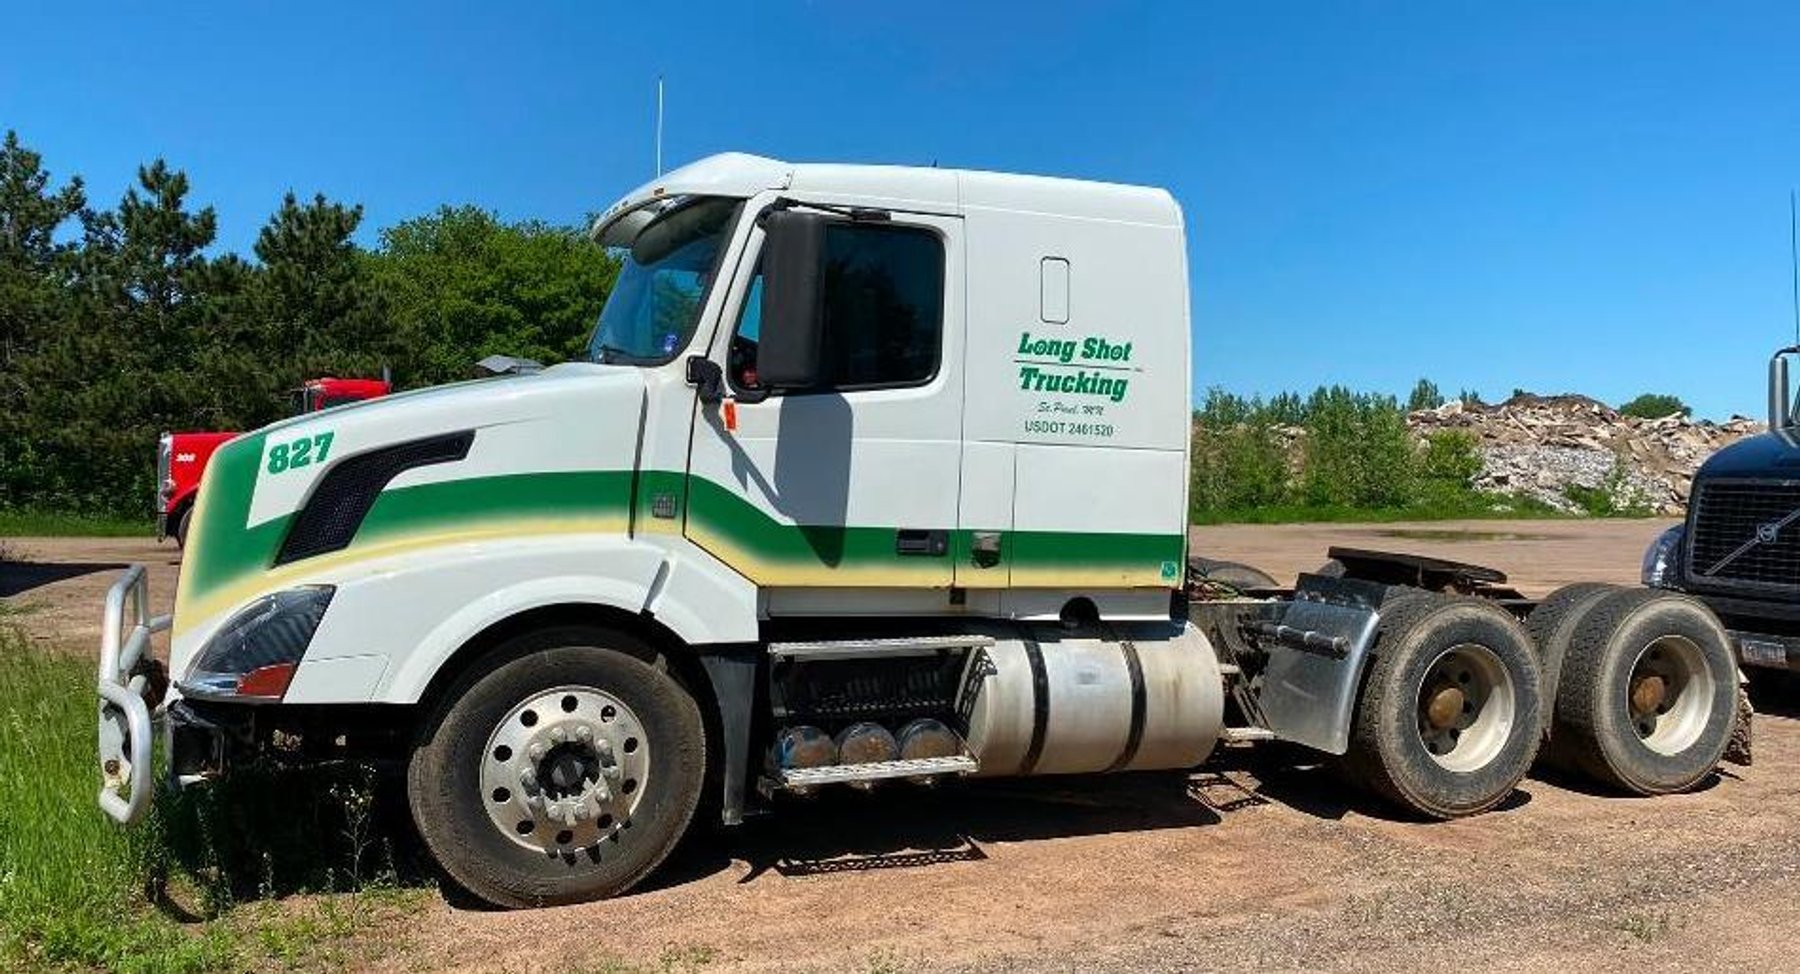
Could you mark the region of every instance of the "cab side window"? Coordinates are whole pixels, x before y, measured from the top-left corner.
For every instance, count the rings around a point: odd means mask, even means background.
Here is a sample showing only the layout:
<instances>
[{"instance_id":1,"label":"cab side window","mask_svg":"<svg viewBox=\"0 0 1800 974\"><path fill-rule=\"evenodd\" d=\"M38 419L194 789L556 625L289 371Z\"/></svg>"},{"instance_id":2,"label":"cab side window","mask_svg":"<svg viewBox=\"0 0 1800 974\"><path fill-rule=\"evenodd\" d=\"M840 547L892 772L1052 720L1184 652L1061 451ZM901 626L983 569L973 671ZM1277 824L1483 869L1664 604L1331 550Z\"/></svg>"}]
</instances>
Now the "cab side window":
<instances>
[{"instance_id":1,"label":"cab side window","mask_svg":"<svg viewBox=\"0 0 1800 974\"><path fill-rule=\"evenodd\" d=\"M936 376L941 356L946 254L941 239L926 228L844 223L828 226L822 300L824 337L821 351L824 380L816 391L847 391L922 385ZM759 268L748 289L729 353L729 370L733 384L746 389L757 389L754 367L756 343L760 332L761 273Z\"/></svg>"}]
</instances>

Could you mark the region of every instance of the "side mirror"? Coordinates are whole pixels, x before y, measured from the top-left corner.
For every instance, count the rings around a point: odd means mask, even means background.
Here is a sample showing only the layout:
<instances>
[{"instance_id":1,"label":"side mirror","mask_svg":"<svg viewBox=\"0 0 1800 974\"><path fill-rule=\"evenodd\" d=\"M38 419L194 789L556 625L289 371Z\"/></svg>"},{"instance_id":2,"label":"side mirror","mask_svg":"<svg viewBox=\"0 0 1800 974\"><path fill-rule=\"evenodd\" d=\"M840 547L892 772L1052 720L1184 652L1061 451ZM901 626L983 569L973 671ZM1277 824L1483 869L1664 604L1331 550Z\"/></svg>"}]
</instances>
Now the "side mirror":
<instances>
[{"instance_id":1,"label":"side mirror","mask_svg":"<svg viewBox=\"0 0 1800 974\"><path fill-rule=\"evenodd\" d=\"M1784 429L1793 425L1792 407L1793 403L1789 380L1787 355L1800 353L1800 346L1779 349L1770 360L1768 378L1768 421L1770 430Z\"/></svg>"},{"instance_id":2,"label":"side mirror","mask_svg":"<svg viewBox=\"0 0 1800 974\"><path fill-rule=\"evenodd\" d=\"M803 389L819 384L823 328L822 299L826 220L822 215L777 209L763 216L765 236L761 261L763 284L756 366L758 382L769 389Z\"/></svg>"}]
</instances>

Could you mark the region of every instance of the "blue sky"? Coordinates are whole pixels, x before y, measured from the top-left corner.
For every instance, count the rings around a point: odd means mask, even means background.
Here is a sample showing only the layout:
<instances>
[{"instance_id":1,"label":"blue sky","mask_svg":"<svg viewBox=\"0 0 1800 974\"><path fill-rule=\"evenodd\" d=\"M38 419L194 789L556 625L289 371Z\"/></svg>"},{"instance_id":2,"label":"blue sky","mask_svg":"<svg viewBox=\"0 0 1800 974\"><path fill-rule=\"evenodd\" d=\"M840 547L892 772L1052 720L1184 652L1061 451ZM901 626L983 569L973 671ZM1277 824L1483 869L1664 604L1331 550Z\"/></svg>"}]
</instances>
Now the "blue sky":
<instances>
[{"instance_id":1,"label":"blue sky","mask_svg":"<svg viewBox=\"0 0 1800 974\"><path fill-rule=\"evenodd\" d=\"M36 4L8 12L8 56L0 61L0 127L15 127L59 174L82 173L96 202L113 203L140 162L160 154L192 174L196 201L218 208L222 246L244 252L287 188L364 204L370 243L377 228L450 202L472 202L510 217L573 222L650 175L655 76L668 78L666 156L673 163L732 148L792 159L932 163L1167 185L1189 217L1197 385L1261 394L1331 382L1403 394L1420 375L1494 399L1514 389L1582 391L1616 402L1644 390L1676 392L1710 417L1760 410L1763 360L1791 335L1787 193L1800 179L1800 3L937 3L616 4L586 3Z\"/></svg>"}]
</instances>

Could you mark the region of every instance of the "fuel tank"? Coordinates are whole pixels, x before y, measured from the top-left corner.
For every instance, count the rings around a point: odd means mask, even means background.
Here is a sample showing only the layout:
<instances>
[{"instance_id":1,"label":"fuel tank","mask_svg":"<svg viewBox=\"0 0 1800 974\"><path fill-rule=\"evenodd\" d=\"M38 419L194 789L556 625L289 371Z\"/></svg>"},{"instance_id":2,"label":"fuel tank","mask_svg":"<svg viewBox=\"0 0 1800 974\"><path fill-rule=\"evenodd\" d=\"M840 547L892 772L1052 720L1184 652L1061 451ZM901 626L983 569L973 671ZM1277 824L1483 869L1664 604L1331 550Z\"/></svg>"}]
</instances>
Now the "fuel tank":
<instances>
[{"instance_id":1,"label":"fuel tank","mask_svg":"<svg viewBox=\"0 0 1800 974\"><path fill-rule=\"evenodd\" d=\"M1114 624L1103 631L1068 632L1051 627L1001 639L970 656L958 705L968 727L967 746L980 763L979 776L1011 776L1186 768L1200 764L1212 751L1222 728L1224 681L1212 646L1200 630L1187 623Z\"/></svg>"}]
</instances>

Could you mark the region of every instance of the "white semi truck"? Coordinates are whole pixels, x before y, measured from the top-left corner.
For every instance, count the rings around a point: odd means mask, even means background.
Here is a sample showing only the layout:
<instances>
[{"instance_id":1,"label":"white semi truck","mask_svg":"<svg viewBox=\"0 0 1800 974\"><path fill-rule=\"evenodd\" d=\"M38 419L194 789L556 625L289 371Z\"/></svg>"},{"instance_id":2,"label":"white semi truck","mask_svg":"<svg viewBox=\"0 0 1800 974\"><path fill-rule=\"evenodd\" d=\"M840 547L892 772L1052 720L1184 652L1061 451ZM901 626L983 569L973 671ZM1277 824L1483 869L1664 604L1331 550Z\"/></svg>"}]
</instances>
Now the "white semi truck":
<instances>
[{"instance_id":1,"label":"white semi truck","mask_svg":"<svg viewBox=\"0 0 1800 974\"><path fill-rule=\"evenodd\" d=\"M1292 741L1341 758L1353 778L1402 808L1430 818L1474 814L1506 799L1548 740L1557 760L1631 792L1684 790L1713 771L1733 729L1737 675L1726 636L1704 606L1676 593L1579 586L1534 605L1475 567L1352 551L1290 590L1246 592L1189 573L1186 557L1191 342L1184 227L1177 203L1160 189L933 168L797 165L733 153L700 160L625 195L592 230L623 262L584 360L525 375L433 388L297 417L233 440L213 457L198 501L172 618L150 616L142 569L130 569L108 596L99 679L101 806L121 823L138 820L152 801L152 740L161 724L170 778L193 785L249 760L403 759L417 828L448 876L483 899L508 907L560 903L618 894L658 867L702 809L730 824L797 794L846 785L879 791L954 778L1190 769L1223 742ZM147 646L170 627L169 691Z\"/></svg>"}]
</instances>

